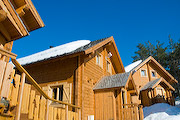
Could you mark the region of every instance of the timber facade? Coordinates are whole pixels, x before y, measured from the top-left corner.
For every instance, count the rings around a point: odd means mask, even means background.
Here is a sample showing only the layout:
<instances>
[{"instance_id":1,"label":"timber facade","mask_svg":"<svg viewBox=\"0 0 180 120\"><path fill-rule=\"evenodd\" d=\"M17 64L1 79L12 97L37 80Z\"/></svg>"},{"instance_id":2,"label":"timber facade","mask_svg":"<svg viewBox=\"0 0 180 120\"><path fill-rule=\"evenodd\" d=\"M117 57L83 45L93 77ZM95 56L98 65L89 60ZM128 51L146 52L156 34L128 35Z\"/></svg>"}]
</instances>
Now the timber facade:
<instances>
[{"instance_id":1,"label":"timber facade","mask_svg":"<svg viewBox=\"0 0 180 120\"><path fill-rule=\"evenodd\" d=\"M143 120L143 112L142 107L151 105L160 102L165 102L174 105L174 101L172 93L175 89L171 86L177 82L154 58L150 57L127 72L125 70L118 51L113 37L110 37L89 42L72 51L61 54L54 53L54 56L47 57L42 59L35 55L37 57L35 61L31 61L34 55L27 57L16 60L17 55L11 52L14 41L28 35L32 31L45 26L34 6L31 0L0 0L0 98L0 119L3 120L40 120L93 120ZM12 63L8 63L10 58L11 58Z\"/></svg>"},{"instance_id":2,"label":"timber facade","mask_svg":"<svg viewBox=\"0 0 180 120\"><path fill-rule=\"evenodd\" d=\"M148 106L160 102L165 102L174 105L172 93L175 89L171 86L177 82L155 59L151 57L148 58L127 72L126 73L120 57L115 43L113 37L109 37L102 39L93 41L87 44L80 47L75 50L68 53L62 54L47 58L41 59L31 62L24 63L27 59L33 57L33 55L22 58L19 59L19 62L23 64L24 67L32 76L42 88L46 94L50 96L51 98L81 107L81 118L84 120L89 119L103 120L110 119L119 120L132 119L139 120L143 119L143 115L142 106ZM56 106L55 102L49 102L46 106ZM76 111L75 109L69 108L70 111ZM63 108L63 106L59 106L59 107ZM39 54L44 54L40 52ZM51 50L52 48L48 49Z\"/></svg>"},{"instance_id":3,"label":"timber facade","mask_svg":"<svg viewBox=\"0 0 180 120\"><path fill-rule=\"evenodd\" d=\"M82 111L81 113L82 119L86 119L91 116L95 114L95 95L93 89L95 85L102 77L115 74L124 72L124 68L115 44L113 37L101 39L99 40L93 41L86 45L79 48L72 53L74 54L58 56L49 59L23 65L24 67L32 76L47 94L55 99L70 103L81 107ZM49 103L50 107L54 103ZM21 60L18 61L21 63Z\"/></svg>"}]
</instances>

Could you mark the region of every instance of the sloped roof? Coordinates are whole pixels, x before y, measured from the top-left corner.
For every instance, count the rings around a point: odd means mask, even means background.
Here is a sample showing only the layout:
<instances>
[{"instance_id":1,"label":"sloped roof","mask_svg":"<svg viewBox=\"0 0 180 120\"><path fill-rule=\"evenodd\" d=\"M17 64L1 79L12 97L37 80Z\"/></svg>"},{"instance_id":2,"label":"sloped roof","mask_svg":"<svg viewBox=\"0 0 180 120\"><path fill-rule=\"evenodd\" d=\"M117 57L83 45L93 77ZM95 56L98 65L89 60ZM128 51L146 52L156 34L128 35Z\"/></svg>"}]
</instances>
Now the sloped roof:
<instances>
[{"instance_id":1,"label":"sloped roof","mask_svg":"<svg viewBox=\"0 0 180 120\"><path fill-rule=\"evenodd\" d=\"M175 90L165 79L161 77L162 78L159 78L155 80L148 82L143 88L142 87L140 91L146 90L147 89L151 89L155 88L158 84L163 83L165 84L163 85L165 85L170 89L174 91Z\"/></svg>"},{"instance_id":2,"label":"sloped roof","mask_svg":"<svg viewBox=\"0 0 180 120\"><path fill-rule=\"evenodd\" d=\"M122 73L109 76L103 77L96 85L93 89L93 90L102 89L109 88L124 87L126 84L128 80L130 73L131 72L125 72L127 73Z\"/></svg>"},{"instance_id":3,"label":"sloped roof","mask_svg":"<svg viewBox=\"0 0 180 120\"><path fill-rule=\"evenodd\" d=\"M125 67L125 71L127 72L131 71L141 63L142 63L142 60L138 60L138 61L132 63Z\"/></svg>"},{"instance_id":4,"label":"sloped roof","mask_svg":"<svg viewBox=\"0 0 180 120\"><path fill-rule=\"evenodd\" d=\"M82 52L90 48L103 41L107 39L108 38L102 38L104 39L94 40L96 41L84 40L80 40L72 42L65 44L52 48L36 53L22 58L17 59L18 62L22 65L32 64L33 63L46 60L53 58L59 57L62 56L70 55L76 53Z\"/></svg>"},{"instance_id":5,"label":"sloped roof","mask_svg":"<svg viewBox=\"0 0 180 120\"><path fill-rule=\"evenodd\" d=\"M140 91L144 91L143 90L154 88L153 87L158 81L160 81L160 78L155 80L148 82L143 88L142 87Z\"/></svg>"}]
</instances>

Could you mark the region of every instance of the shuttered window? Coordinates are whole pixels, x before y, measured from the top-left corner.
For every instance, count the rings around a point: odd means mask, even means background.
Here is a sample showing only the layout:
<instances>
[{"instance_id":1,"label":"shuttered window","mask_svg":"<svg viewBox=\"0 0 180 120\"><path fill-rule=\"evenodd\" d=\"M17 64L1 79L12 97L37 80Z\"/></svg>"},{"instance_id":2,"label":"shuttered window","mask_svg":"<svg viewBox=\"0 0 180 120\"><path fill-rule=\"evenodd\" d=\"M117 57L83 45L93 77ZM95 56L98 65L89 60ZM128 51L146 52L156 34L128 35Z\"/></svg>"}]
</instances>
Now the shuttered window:
<instances>
[{"instance_id":1,"label":"shuttered window","mask_svg":"<svg viewBox=\"0 0 180 120\"><path fill-rule=\"evenodd\" d=\"M63 99L63 85L59 85L61 86L57 86L53 88L52 89L52 98L56 99L57 100L62 101Z\"/></svg>"},{"instance_id":2,"label":"shuttered window","mask_svg":"<svg viewBox=\"0 0 180 120\"><path fill-rule=\"evenodd\" d=\"M51 87L46 86L48 87L43 87L43 89L50 97L55 99L61 101L69 103L71 103L71 97L72 83L62 83L58 85L54 84L52 85L48 85Z\"/></svg>"}]
</instances>

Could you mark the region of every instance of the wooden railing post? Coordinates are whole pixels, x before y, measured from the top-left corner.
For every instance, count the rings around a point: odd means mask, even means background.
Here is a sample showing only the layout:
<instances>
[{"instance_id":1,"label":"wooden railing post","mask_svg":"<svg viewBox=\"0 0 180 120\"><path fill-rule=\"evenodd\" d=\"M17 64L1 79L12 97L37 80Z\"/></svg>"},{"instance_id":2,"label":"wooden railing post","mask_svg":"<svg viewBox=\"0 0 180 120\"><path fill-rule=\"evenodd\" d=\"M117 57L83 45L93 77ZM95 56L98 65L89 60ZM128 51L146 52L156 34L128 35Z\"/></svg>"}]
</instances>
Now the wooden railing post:
<instances>
[{"instance_id":1,"label":"wooden railing post","mask_svg":"<svg viewBox=\"0 0 180 120\"><path fill-rule=\"evenodd\" d=\"M135 116L135 120L139 120L139 116L138 107L137 105L134 106Z\"/></svg>"},{"instance_id":2,"label":"wooden railing post","mask_svg":"<svg viewBox=\"0 0 180 120\"><path fill-rule=\"evenodd\" d=\"M26 77L25 73L22 73L21 80L20 88L18 101L16 114L15 119L16 120L20 120L20 115L21 109L22 99L24 87L25 79L25 75Z\"/></svg>"},{"instance_id":3,"label":"wooden railing post","mask_svg":"<svg viewBox=\"0 0 180 120\"><path fill-rule=\"evenodd\" d=\"M65 120L68 120L68 105L65 105Z\"/></svg>"},{"instance_id":4,"label":"wooden railing post","mask_svg":"<svg viewBox=\"0 0 180 120\"><path fill-rule=\"evenodd\" d=\"M142 104L139 109L139 115L140 113L139 117L140 115L140 120L143 120L144 118L142 106Z\"/></svg>"},{"instance_id":5,"label":"wooden railing post","mask_svg":"<svg viewBox=\"0 0 180 120\"><path fill-rule=\"evenodd\" d=\"M81 109L78 109L78 119L81 120Z\"/></svg>"}]
</instances>

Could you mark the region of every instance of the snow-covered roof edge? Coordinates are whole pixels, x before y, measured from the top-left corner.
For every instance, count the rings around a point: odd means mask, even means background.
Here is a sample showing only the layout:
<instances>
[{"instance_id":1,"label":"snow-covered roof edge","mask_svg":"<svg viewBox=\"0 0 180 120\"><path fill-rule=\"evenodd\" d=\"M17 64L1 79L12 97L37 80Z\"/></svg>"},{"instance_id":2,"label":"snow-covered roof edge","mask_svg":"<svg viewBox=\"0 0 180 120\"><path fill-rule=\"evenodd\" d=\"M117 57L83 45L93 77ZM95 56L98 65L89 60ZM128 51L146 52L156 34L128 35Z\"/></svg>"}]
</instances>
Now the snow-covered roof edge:
<instances>
[{"instance_id":1,"label":"snow-covered roof edge","mask_svg":"<svg viewBox=\"0 0 180 120\"><path fill-rule=\"evenodd\" d=\"M138 60L138 61L132 63L125 67L125 72L128 72L132 70L136 67L141 63L142 63L142 60Z\"/></svg>"},{"instance_id":2,"label":"snow-covered roof edge","mask_svg":"<svg viewBox=\"0 0 180 120\"><path fill-rule=\"evenodd\" d=\"M39 52L25 57L17 59L18 62L22 65L24 65L36 62L50 58L51 58L65 54L70 53L81 47L86 45L90 43L92 41L88 40L78 40L73 42L72 42L57 46L58 47L55 47Z\"/></svg>"}]
</instances>

